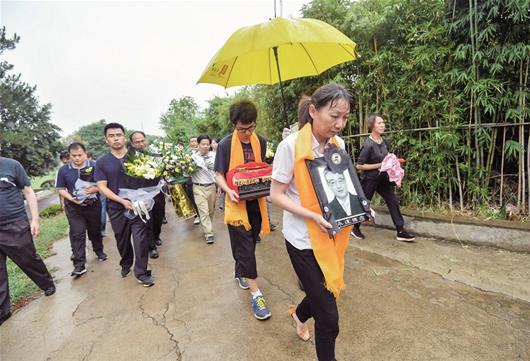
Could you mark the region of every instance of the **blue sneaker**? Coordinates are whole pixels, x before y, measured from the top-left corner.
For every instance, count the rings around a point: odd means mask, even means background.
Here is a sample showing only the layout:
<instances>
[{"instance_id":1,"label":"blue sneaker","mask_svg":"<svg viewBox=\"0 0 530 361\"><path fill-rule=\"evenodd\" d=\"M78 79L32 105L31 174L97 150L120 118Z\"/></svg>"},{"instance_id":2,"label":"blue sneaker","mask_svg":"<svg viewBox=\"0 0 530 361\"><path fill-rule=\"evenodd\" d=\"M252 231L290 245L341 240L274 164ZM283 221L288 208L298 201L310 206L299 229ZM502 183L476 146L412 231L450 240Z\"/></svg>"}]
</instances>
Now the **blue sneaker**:
<instances>
[{"instance_id":1,"label":"blue sneaker","mask_svg":"<svg viewBox=\"0 0 530 361\"><path fill-rule=\"evenodd\" d=\"M249 289L248 283L247 283L245 278L241 277L236 277L236 281L238 282L239 287L245 290Z\"/></svg>"},{"instance_id":2,"label":"blue sneaker","mask_svg":"<svg viewBox=\"0 0 530 361\"><path fill-rule=\"evenodd\" d=\"M252 299L252 307L254 314L255 317L259 320L264 320L268 319L271 315L271 313L266 304L264 297L260 295L255 298Z\"/></svg>"}]
</instances>

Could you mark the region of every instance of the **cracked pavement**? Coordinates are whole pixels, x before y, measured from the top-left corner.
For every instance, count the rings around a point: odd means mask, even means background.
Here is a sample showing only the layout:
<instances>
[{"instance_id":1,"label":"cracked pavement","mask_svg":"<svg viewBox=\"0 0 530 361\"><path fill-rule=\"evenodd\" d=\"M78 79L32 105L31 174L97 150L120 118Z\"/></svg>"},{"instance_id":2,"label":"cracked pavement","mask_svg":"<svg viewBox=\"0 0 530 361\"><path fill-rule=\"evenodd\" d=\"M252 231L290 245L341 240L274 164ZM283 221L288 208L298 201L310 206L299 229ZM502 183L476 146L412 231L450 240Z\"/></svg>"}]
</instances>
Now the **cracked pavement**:
<instances>
[{"instance_id":1,"label":"cracked pavement","mask_svg":"<svg viewBox=\"0 0 530 361\"><path fill-rule=\"evenodd\" d=\"M287 314L287 305L301 300L302 295L288 258L281 231L272 232L257 245L259 285L272 311L272 318L261 323L251 315L249 294L238 287L233 277L234 266L227 233L219 211L215 217L216 243L208 246L203 240L201 228L189 221L176 221L169 204L167 210L169 224L163 226L160 258L149 262L157 284L149 289L139 285L131 275L122 280L115 242L111 234L103 240L110 259L99 263L92 251L88 253L87 274L78 279L71 279L70 247L67 239L55 243L56 255L46 260L50 267L56 267L57 293L51 297L40 297L15 313L0 329L0 361L64 360L146 360L181 361L271 360L276 361L315 360L314 342L298 342L293 324ZM392 231L365 226L366 241L352 240L347 253L345 276L347 287L339 300L341 334L337 340L337 359L342 361L357 360L378 360L414 361L435 360L530 361L530 255L449 243L421 238L414 244L396 242ZM273 217L278 220L280 212L273 208ZM314 324L309 320L312 335Z\"/></svg>"}]
</instances>

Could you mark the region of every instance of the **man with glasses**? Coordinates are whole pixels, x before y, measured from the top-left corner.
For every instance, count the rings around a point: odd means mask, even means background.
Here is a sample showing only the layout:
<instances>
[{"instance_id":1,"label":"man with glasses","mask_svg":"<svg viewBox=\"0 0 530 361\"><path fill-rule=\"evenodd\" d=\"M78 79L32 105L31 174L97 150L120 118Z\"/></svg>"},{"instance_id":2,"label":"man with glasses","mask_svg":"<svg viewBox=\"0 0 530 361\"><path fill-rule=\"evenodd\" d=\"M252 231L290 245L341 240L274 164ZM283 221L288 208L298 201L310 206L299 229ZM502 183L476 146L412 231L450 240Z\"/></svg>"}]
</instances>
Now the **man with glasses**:
<instances>
[{"instance_id":1,"label":"man with glasses","mask_svg":"<svg viewBox=\"0 0 530 361\"><path fill-rule=\"evenodd\" d=\"M249 289L252 296L251 303L254 316L260 320L268 319L271 315L264 298L258 287L257 280L257 270L255 252L256 244L263 226L268 229L266 210L266 204L263 215L262 208L257 199L244 201L239 199L238 193L228 186L226 179L227 172L242 164L256 161L265 160L267 141L262 137L253 133L256 127L257 111L253 103L246 101L241 101L231 105L229 112L230 120L234 126L235 131L221 140L217 150L214 167L217 183L226 194L225 203L225 222L228 228L232 251L235 262L235 276L240 288Z\"/></svg>"},{"instance_id":2,"label":"man with glasses","mask_svg":"<svg viewBox=\"0 0 530 361\"><path fill-rule=\"evenodd\" d=\"M165 215L165 199L164 194L161 192L154 197L154 205L152 209L152 218L148 221L149 231L151 235L151 240L149 246L149 257L154 259L159 257L157 246L162 246L162 240L160 239L161 229ZM149 152L148 142L143 131L134 131L129 135L130 144L132 148L131 150L140 153ZM151 155L155 156L157 155L153 154Z\"/></svg>"},{"instance_id":3,"label":"man with glasses","mask_svg":"<svg viewBox=\"0 0 530 361\"><path fill-rule=\"evenodd\" d=\"M11 316L8 278L6 261L8 257L21 268L21 269L37 286L43 290L45 295L49 296L55 293L55 286L52 278L44 263L37 253L33 241L33 237L39 234L39 217L37 199L31 186L30 181L22 165L15 159L0 157L0 284L0 325ZM29 222L24 203L25 197L31 214L31 222Z\"/></svg>"}]
</instances>

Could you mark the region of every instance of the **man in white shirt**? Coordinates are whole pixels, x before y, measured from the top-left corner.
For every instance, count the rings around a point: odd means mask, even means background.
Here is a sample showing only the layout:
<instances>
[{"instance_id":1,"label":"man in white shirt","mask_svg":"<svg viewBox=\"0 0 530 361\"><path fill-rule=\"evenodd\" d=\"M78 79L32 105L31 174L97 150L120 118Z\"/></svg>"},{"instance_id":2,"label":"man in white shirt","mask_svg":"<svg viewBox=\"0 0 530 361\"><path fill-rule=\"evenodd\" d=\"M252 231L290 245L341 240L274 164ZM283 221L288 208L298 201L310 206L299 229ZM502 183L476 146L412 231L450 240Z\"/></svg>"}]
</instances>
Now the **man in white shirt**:
<instances>
[{"instance_id":1,"label":"man in white shirt","mask_svg":"<svg viewBox=\"0 0 530 361\"><path fill-rule=\"evenodd\" d=\"M214 236L212 226L212 221L214 214L216 198L216 187L215 176L213 171L215 158L215 153L210 151L211 141L208 135L201 135L197 138L198 146L198 151L193 153L192 158L199 168L191 178L193 185L193 194L200 219L200 223L202 227L207 244L214 244Z\"/></svg>"}]
</instances>

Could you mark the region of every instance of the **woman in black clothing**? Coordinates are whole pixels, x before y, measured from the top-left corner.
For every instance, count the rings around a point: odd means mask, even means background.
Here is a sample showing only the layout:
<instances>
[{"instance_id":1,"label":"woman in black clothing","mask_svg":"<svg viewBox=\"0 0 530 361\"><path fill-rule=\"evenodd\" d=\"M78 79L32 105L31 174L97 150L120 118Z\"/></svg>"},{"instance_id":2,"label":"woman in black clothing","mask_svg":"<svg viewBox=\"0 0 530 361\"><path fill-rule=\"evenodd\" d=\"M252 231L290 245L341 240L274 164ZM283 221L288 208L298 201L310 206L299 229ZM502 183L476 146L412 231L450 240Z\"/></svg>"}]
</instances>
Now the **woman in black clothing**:
<instances>
[{"instance_id":1,"label":"woman in black clothing","mask_svg":"<svg viewBox=\"0 0 530 361\"><path fill-rule=\"evenodd\" d=\"M371 200L376 191L381 196L387 205L392 219L397 231L397 240L401 241L410 242L414 241L415 236L404 230L404 220L400 211L399 204L394 191L395 183L390 181L387 173L379 170L385 157L388 153L386 140L382 136L385 130L385 120L381 115L373 114L368 117L367 122L368 129L371 133L365 142L362 148L357 161L356 168L362 171L361 178L361 184L366 197ZM352 235L359 240L366 238L360 229L360 224L357 224L352 231Z\"/></svg>"}]
</instances>

